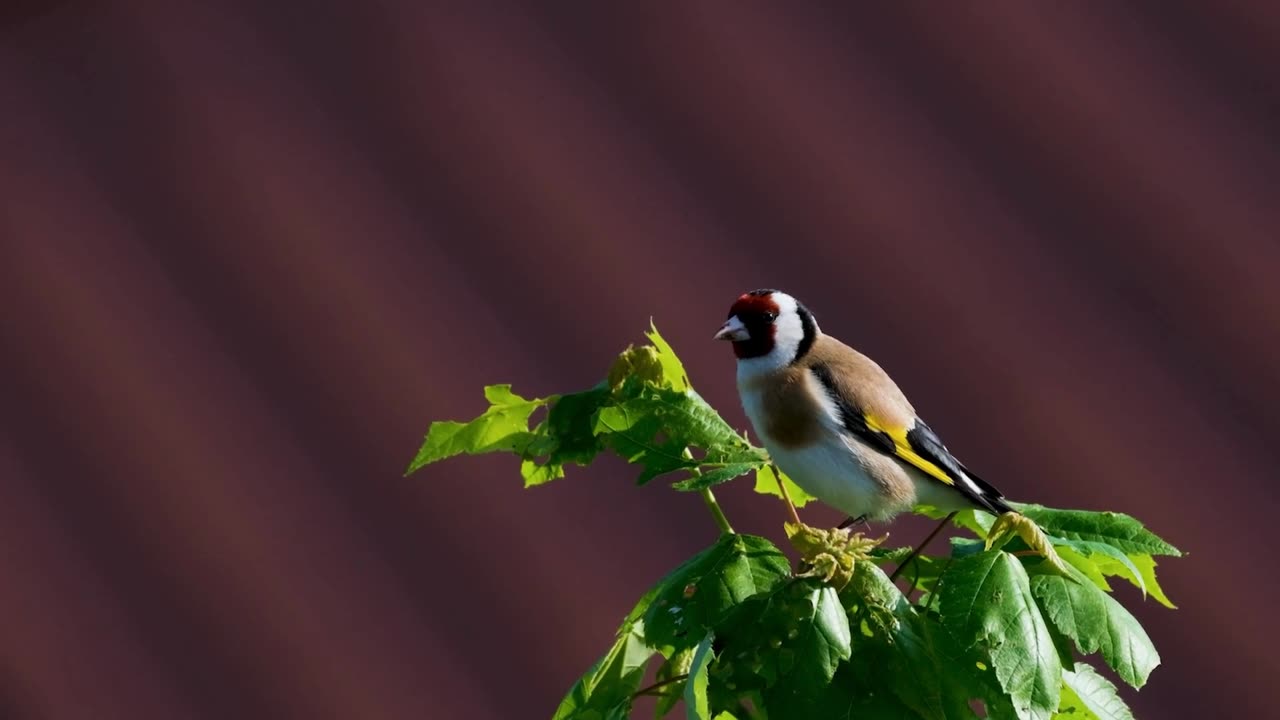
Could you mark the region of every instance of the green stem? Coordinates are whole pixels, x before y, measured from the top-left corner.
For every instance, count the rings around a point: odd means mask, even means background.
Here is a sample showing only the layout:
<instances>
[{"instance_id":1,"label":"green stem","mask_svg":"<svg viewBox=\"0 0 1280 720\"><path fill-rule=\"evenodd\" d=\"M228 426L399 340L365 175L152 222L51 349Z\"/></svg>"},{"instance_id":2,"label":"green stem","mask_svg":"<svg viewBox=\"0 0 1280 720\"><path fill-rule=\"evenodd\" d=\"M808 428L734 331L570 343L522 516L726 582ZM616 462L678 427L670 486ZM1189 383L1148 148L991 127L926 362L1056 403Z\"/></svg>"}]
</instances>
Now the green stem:
<instances>
[{"instance_id":1,"label":"green stem","mask_svg":"<svg viewBox=\"0 0 1280 720\"><path fill-rule=\"evenodd\" d=\"M633 700L644 695L653 695L658 694L656 691L669 685L689 679L688 678L688 673L683 673L654 683L642 689L636 691L632 695Z\"/></svg>"},{"instance_id":2,"label":"green stem","mask_svg":"<svg viewBox=\"0 0 1280 720\"><path fill-rule=\"evenodd\" d=\"M918 556L948 523L957 515L958 511L953 511L944 518L941 521L929 535L916 547L912 551L908 556L889 576L890 583L894 581L906 567L910 563Z\"/></svg>"},{"instance_id":3,"label":"green stem","mask_svg":"<svg viewBox=\"0 0 1280 720\"><path fill-rule=\"evenodd\" d=\"M729 523L728 519L719 505L710 489L703 489L700 493L704 502L711 513L713 518L723 534L734 534L734 530Z\"/></svg>"},{"instance_id":4,"label":"green stem","mask_svg":"<svg viewBox=\"0 0 1280 720\"><path fill-rule=\"evenodd\" d=\"M728 520L709 488L705 488L700 491L702 498L720 529L722 534L734 534L734 531L730 525ZM693 456L689 448L687 446L682 452L682 458L692 460ZM700 467L695 467L690 471L692 475L696 476L701 475L701 471Z\"/></svg>"}]
</instances>

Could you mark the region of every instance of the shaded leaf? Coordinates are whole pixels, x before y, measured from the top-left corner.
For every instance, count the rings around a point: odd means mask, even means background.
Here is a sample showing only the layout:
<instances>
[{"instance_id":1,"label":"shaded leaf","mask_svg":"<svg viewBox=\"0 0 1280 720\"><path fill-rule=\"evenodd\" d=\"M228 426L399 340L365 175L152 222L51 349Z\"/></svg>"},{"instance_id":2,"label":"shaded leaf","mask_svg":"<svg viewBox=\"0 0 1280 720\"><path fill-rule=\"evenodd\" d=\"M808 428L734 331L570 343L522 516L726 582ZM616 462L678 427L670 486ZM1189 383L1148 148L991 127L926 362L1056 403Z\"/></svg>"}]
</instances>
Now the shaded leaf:
<instances>
[{"instance_id":1,"label":"shaded leaf","mask_svg":"<svg viewBox=\"0 0 1280 720\"><path fill-rule=\"evenodd\" d=\"M604 447L594 431L593 416L612 401L608 388L599 386L588 390L562 395L552 403L544 423L538 429L547 439L545 449L548 456L547 464L562 466L570 462L580 465L585 465L592 461Z\"/></svg>"},{"instance_id":2,"label":"shaded leaf","mask_svg":"<svg viewBox=\"0 0 1280 720\"><path fill-rule=\"evenodd\" d=\"M791 703L767 704L768 720L897 720L914 720L919 717L911 708L903 703L895 693L886 691L883 687L870 686L864 681L875 673L875 669L855 656L855 663L842 664L832 682L816 694L798 699Z\"/></svg>"},{"instance_id":3,"label":"shaded leaf","mask_svg":"<svg viewBox=\"0 0 1280 720\"><path fill-rule=\"evenodd\" d=\"M797 579L768 594L744 603L721 628L726 643L711 673L727 686L761 690L770 719L785 720L793 709L803 707L809 698L819 696L830 683L842 661L850 658L852 641L848 617L835 590L812 579Z\"/></svg>"},{"instance_id":4,"label":"shaded leaf","mask_svg":"<svg viewBox=\"0 0 1280 720\"><path fill-rule=\"evenodd\" d=\"M725 534L716 544L692 558L663 579L653 591L652 599L643 612L646 640L653 648L678 650L695 645L733 608L753 596L771 591L790 576L790 565L785 556L767 539L741 534Z\"/></svg>"},{"instance_id":5,"label":"shaded leaf","mask_svg":"<svg viewBox=\"0 0 1280 720\"><path fill-rule=\"evenodd\" d=\"M944 720L970 717L969 696L977 696L972 662L935 620L918 612L879 568L867 563L860 563L855 568L854 579L843 596L852 606L851 614L860 622L867 620L871 633L860 638L853 652L871 664L869 683L867 691L886 686L901 703L925 720Z\"/></svg>"}]
</instances>

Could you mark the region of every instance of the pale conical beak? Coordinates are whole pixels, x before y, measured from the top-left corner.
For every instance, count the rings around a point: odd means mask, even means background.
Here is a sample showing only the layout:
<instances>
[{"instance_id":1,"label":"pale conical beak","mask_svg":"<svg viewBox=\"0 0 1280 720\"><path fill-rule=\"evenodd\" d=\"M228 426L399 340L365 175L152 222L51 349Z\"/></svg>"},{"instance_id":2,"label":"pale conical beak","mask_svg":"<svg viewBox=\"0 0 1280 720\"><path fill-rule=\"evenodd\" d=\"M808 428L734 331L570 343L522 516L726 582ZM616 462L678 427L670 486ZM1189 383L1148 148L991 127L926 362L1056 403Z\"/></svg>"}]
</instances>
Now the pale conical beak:
<instances>
[{"instance_id":1,"label":"pale conical beak","mask_svg":"<svg viewBox=\"0 0 1280 720\"><path fill-rule=\"evenodd\" d=\"M744 341L749 339L750 335L747 329L736 314L728 319L715 334L712 338L717 340L738 341Z\"/></svg>"}]
</instances>

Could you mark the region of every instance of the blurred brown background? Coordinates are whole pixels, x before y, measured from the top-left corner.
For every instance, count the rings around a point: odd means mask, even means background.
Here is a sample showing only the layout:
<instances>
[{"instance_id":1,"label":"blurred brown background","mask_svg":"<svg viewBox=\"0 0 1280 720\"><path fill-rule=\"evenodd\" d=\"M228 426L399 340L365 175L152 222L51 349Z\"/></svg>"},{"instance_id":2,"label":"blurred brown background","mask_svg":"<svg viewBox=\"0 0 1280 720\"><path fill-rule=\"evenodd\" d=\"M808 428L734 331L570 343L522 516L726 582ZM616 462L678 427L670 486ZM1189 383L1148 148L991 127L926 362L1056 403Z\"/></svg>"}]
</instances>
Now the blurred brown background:
<instances>
[{"instance_id":1,"label":"blurred brown background","mask_svg":"<svg viewBox=\"0 0 1280 720\"><path fill-rule=\"evenodd\" d=\"M758 286L780 286L808 301L825 329L864 349L888 367L955 452L1016 499L1133 513L1192 555L1160 567L1176 613L1122 589L1165 658L1146 689L1126 695L1142 717L1266 717L1272 707L1277 576L1265 531L1274 519L1279 347L1280 5L1242 0L1200 4L1007 2L822 4L378 2L22 2L0 12L0 718L543 718L604 647L633 600L669 567L714 539L697 497L631 484L632 472L614 461L525 492L511 458L465 458L401 478L430 420L478 414L483 383L509 381L531 396L586 387L654 316L705 396L741 425L729 349L708 339L736 294ZM783 511L739 482L719 492L738 529L778 536ZM914 541L921 525L908 519L891 527L897 541ZM835 512L810 510L813 522L836 522Z\"/></svg>"}]
</instances>

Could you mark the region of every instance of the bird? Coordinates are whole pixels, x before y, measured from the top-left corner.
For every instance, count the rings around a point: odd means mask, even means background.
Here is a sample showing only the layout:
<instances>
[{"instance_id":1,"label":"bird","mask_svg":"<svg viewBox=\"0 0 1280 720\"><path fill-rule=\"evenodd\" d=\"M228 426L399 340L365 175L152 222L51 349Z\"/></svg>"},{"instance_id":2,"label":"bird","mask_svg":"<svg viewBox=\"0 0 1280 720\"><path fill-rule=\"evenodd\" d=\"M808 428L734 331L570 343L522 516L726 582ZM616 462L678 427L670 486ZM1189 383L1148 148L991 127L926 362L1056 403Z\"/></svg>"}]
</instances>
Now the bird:
<instances>
[{"instance_id":1,"label":"bird","mask_svg":"<svg viewBox=\"0 0 1280 720\"><path fill-rule=\"evenodd\" d=\"M731 343L737 359L737 385L744 411L775 464L803 490L858 522L887 520L924 504L946 513L972 508L998 516L1012 511L1001 492L957 460L931 428L918 415L900 388L874 360L820 330L814 315L793 296L771 288L743 293L731 306L727 319L713 337Z\"/></svg>"}]
</instances>

